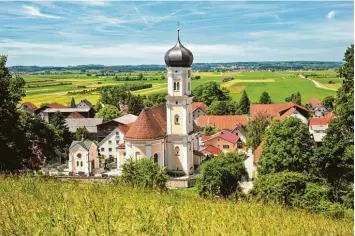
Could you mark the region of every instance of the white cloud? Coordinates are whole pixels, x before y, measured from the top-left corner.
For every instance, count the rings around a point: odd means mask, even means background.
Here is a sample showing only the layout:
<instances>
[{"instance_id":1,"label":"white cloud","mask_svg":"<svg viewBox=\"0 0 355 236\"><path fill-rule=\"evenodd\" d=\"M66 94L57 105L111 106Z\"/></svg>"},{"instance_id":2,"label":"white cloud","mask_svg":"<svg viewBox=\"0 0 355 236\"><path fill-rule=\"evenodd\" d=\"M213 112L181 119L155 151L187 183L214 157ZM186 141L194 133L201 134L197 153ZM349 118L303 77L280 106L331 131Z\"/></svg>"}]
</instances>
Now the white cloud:
<instances>
[{"instance_id":1,"label":"white cloud","mask_svg":"<svg viewBox=\"0 0 355 236\"><path fill-rule=\"evenodd\" d=\"M61 18L58 16L51 15L49 14L45 14L41 13L39 9L32 6L23 6L24 9L26 14L39 17L50 18Z\"/></svg>"},{"instance_id":2,"label":"white cloud","mask_svg":"<svg viewBox=\"0 0 355 236\"><path fill-rule=\"evenodd\" d=\"M331 11L327 14L327 18L330 20L334 18L335 14L335 11L331 10L333 11Z\"/></svg>"}]
</instances>

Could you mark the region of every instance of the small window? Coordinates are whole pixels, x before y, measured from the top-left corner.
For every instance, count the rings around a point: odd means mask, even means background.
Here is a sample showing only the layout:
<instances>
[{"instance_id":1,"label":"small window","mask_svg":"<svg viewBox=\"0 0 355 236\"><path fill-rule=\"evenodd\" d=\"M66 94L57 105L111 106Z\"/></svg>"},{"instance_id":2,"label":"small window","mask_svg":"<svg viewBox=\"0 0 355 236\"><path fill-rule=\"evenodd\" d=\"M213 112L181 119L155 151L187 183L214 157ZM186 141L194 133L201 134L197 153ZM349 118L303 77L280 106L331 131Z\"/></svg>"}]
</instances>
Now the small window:
<instances>
[{"instance_id":1,"label":"small window","mask_svg":"<svg viewBox=\"0 0 355 236\"><path fill-rule=\"evenodd\" d=\"M154 155L154 162L157 163L158 163L158 154L156 152Z\"/></svg>"},{"instance_id":2,"label":"small window","mask_svg":"<svg viewBox=\"0 0 355 236\"><path fill-rule=\"evenodd\" d=\"M80 164L81 168L83 166L83 162L81 160Z\"/></svg>"},{"instance_id":3,"label":"small window","mask_svg":"<svg viewBox=\"0 0 355 236\"><path fill-rule=\"evenodd\" d=\"M118 140L116 140L116 144L118 145L120 141Z\"/></svg>"},{"instance_id":4,"label":"small window","mask_svg":"<svg viewBox=\"0 0 355 236\"><path fill-rule=\"evenodd\" d=\"M102 146L101 151L102 152L104 152L104 148Z\"/></svg>"},{"instance_id":5,"label":"small window","mask_svg":"<svg viewBox=\"0 0 355 236\"><path fill-rule=\"evenodd\" d=\"M176 114L174 117L174 120L175 124L179 124L179 115Z\"/></svg>"},{"instance_id":6,"label":"small window","mask_svg":"<svg viewBox=\"0 0 355 236\"><path fill-rule=\"evenodd\" d=\"M174 82L174 91L176 91L176 82Z\"/></svg>"},{"instance_id":7,"label":"small window","mask_svg":"<svg viewBox=\"0 0 355 236\"><path fill-rule=\"evenodd\" d=\"M181 90L180 89L180 82L177 82L177 91Z\"/></svg>"},{"instance_id":8,"label":"small window","mask_svg":"<svg viewBox=\"0 0 355 236\"><path fill-rule=\"evenodd\" d=\"M126 156L126 152L124 152L123 155Z\"/></svg>"},{"instance_id":9,"label":"small window","mask_svg":"<svg viewBox=\"0 0 355 236\"><path fill-rule=\"evenodd\" d=\"M190 82L188 82L188 91L190 91Z\"/></svg>"},{"instance_id":10,"label":"small window","mask_svg":"<svg viewBox=\"0 0 355 236\"><path fill-rule=\"evenodd\" d=\"M109 152L112 152L112 148L109 148Z\"/></svg>"},{"instance_id":11,"label":"small window","mask_svg":"<svg viewBox=\"0 0 355 236\"><path fill-rule=\"evenodd\" d=\"M78 158L81 158L82 156L81 152L80 154L79 152L77 155Z\"/></svg>"},{"instance_id":12,"label":"small window","mask_svg":"<svg viewBox=\"0 0 355 236\"><path fill-rule=\"evenodd\" d=\"M78 162L77 160L76 165L79 166L79 161Z\"/></svg>"},{"instance_id":13,"label":"small window","mask_svg":"<svg viewBox=\"0 0 355 236\"><path fill-rule=\"evenodd\" d=\"M179 156L179 153L180 149L177 145L175 148L175 155L178 156Z\"/></svg>"},{"instance_id":14,"label":"small window","mask_svg":"<svg viewBox=\"0 0 355 236\"><path fill-rule=\"evenodd\" d=\"M108 144L112 144L112 140L110 140L109 139Z\"/></svg>"},{"instance_id":15,"label":"small window","mask_svg":"<svg viewBox=\"0 0 355 236\"><path fill-rule=\"evenodd\" d=\"M223 149L229 149L229 145L223 145Z\"/></svg>"}]
</instances>

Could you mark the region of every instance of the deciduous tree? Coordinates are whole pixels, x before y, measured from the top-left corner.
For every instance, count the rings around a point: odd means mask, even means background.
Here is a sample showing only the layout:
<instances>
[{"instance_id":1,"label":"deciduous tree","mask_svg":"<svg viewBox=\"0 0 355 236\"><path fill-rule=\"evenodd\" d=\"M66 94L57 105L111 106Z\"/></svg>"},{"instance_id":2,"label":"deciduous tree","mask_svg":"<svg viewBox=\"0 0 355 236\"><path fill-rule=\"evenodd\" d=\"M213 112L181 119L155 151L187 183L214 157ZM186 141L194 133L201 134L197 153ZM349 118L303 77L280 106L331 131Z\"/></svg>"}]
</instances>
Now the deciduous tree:
<instances>
[{"instance_id":1,"label":"deciduous tree","mask_svg":"<svg viewBox=\"0 0 355 236\"><path fill-rule=\"evenodd\" d=\"M192 92L192 93L194 97L194 101L199 101L204 102L207 106L211 105L213 101L226 101L231 99L229 96L229 92L226 88L222 88L215 82L208 82L195 88Z\"/></svg>"},{"instance_id":2,"label":"deciduous tree","mask_svg":"<svg viewBox=\"0 0 355 236\"><path fill-rule=\"evenodd\" d=\"M102 108L100 110L96 115L97 118L102 118L106 121L111 120L117 118L121 116L121 113L118 108L112 105L107 104Z\"/></svg>"},{"instance_id":3,"label":"deciduous tree","mask_svg":"<svg viewBox=\"0 0 355 236\"><path fill-rule=\"evenodd\" d=\"M247 127L246 126L247 132L247 146L252 148L254 150L257 148L262 141L262 139L267 127L270 125L271 121L271 117L266 113L258 113L256 116L249 121Z\"/></svg>"}]
</instances>

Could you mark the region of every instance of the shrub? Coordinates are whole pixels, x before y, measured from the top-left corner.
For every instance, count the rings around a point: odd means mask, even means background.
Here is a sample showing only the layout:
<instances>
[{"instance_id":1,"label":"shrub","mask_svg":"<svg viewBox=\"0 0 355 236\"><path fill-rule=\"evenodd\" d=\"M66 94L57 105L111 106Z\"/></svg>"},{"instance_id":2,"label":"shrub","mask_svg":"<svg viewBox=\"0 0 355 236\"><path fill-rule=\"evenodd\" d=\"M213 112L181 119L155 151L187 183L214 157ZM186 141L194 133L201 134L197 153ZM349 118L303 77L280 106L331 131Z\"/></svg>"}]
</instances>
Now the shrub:
<instances>
[{"instance_id":1,"label":"shrub","mask_svg":"<svg viewBox=\"0 0 355 236\"><path fill-rule=\"evenodd\" d=\"M248 174L245 168L244 163L244 157L234 153L225 153L227 154L222 154L211 160L203 164L201 168L201 174L197 182L197 186L199 194L204 197L215 197L220 196L225 198L236 192L239 187L239 182L243 180L248 178Z\"/></svg>"},{"instance_id":2,"label":"shrub","mask_svg":"<svg viewBox=\"0 0 355 236\"><path fill-rule=\"evenodd\" d=\"M255 195L256 199L264 202L268 202L279 203L288 206L293 206L294 202L298 200L304 194L306 187L307 176L303 174L294 172L281 172L281 173L262 175L254 182L254 186L251 192L252 195Z\"/></svg>"},{"instance_id":3,"label":"shrub","mask_svg":"<svg viewBox=\"0 0 355 236\"><path fill-rule=\"evenodd\" d=\"M131 157L127 162L122 165L122 174L120 178L121 182L125 184L131 185L135 187L152 188L162 190L166 189L167 176L165 173L165 169L157 165L151 158L149 159L145 158L135 161Z\"/></svg>"}]
</instances>

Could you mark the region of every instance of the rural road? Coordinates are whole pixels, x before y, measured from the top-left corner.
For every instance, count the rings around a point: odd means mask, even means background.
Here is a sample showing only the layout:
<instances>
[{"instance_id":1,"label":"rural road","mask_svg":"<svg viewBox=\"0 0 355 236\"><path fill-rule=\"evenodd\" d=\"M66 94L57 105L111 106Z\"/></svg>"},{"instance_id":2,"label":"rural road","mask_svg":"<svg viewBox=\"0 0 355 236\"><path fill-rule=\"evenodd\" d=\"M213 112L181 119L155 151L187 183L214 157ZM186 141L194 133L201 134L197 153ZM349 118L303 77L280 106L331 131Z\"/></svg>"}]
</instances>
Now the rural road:
<instances>
[{"instance_id":1,"label":"rural road","mask_svg":"<svg viewBox=\"0 0 355 236\"><path fill-rule=\"evenodd\" d=\"M299 78L307 79L312 81L316 86L316 87L327 90L336 91L338 90L331 88L329 88L312 79L307 78L303 75L298 75Z\"/></svg>"}]
</instances>

